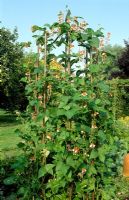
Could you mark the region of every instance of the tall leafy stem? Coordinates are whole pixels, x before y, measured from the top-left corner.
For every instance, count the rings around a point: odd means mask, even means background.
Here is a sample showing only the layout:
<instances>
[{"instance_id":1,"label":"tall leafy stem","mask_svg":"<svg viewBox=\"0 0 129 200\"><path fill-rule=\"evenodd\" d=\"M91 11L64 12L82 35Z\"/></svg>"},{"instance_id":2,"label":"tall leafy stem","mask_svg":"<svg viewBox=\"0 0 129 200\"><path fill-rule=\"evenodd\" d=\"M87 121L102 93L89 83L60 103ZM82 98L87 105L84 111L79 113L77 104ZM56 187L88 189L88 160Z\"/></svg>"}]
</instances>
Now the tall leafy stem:
<instances>
[{"instance_id":1,"label":"tall leafy stem","mask_svg":"<svg viewBox=\"0 0 129 200\"><path fill-rule=\"evenodd\" d=\"M37 44L41 49L42 59L39 55L38 67L34 68L28 80L27 93L29 101L28 112L28 121L29 131L25 134L21 134L25 141L22 145L26 153L28 161L28 166L34 167L37 166L34 172L29 173L29 178L33 183L31 186L36 193L32 195L34 199L49 199L58 200L56 199L72 200L85 199L90 200L101 199L110 200L115 193L115 187L112 188L113 180L111 177L117 174L116 165L115 166L115 173L112 168L114 160L117 156L118 148L115 133L112 136L113 128L113 119L112 114L109 110L111 103L108 99L110 91L110 87L104 82L103 77L98 77L101 72L101 63L93 59L98 56L101 61L99 44L99 40L103 35L100 29L96 31L88 27L87 23L80 21L80 17L72 17L69 9L64 20L62 12L59 16L60 20L51 25L47 24L43 27L33 26L33 32L38 31L42 33L36 36ZM53 54L54 48L63 47L63 51L58 55ZM77 50L79 47L83 49L76 53L72 52ZM85 66L82 70L77 68L81 65ZM82 60L82 65L77 61ZM39 192L36 195L37 187ZM73 66L75 70L73 74ZM111 192L109 195L109 188ZM74 48L74 43L76 43Z\"/></svg>"}]
</instances>

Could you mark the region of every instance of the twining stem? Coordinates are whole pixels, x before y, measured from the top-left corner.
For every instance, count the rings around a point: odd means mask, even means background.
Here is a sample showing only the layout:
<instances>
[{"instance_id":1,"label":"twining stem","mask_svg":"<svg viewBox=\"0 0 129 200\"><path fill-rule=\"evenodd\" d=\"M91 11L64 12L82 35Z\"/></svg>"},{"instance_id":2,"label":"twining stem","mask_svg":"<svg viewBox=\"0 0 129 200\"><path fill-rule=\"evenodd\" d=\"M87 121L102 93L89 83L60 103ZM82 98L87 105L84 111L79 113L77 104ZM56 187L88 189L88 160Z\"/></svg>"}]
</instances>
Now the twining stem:
<instances>
[{"instance_id":1,"label":"twining stem","mask_svg":"<svg viewBox=\"0 0 129 200\"><path fill-rule=\"evenodd\" d=\"M44 44L44 77L46 77L46 71L47 65L46 67L47 63L47 32L45 32L45 36L44 41L45 39Z\"/></svg>"},{"instance_id":2,"label":"twining stem","mask_svg":"<svg viewBox=\"0 0 129 200\"><path fill-rule=\"evenodd\" d=\"M27 74L27 78L29 84L31 80L31 78L30 69L29 69ZM28 63L29 65L29 60Z\"/></svg>"},{"instance_id":3,"label":"twining stem","mask_svg":"<svg viewBox=\"0 0 129 200\"><path fill-rule=\"evenodd\" d=\"M47 62L47 32L45 31L44 46L44 71L43 73L45 79L46 76ZM46 91L47 89L46 85L46 81L44 81L43 96L43 104L44 114L46 111L46 93L47 95ZM43 141L41 141L44 145L45 141L45 130L42 134L42 138L41 140ZM43 154L42 159L42 163L43 165L46 163L46 159ZM46 200L45 194L45 190L43 187L42 192L44 200ZM45 118L44 116L42 124L43 128L45 128ZM44 182L44 177L42 177L42 185Z\"/></svg>"},{"instance_id":4,"label":"twining stem","mask_svg":"<svg viewBox=\"0 0 129 200\"><path fill-rule=\"evenodd\" d=\"M66 39L65 52L67 56L66 60L65 61L66 68L65 69L65 73L67 70L68 74L71 74L71 70L70 61L70 43L71 45L70 37L70 33L69 31L66 35Z\"/></svg>"},{"instance_id":5,"label":"twining stem","mask_svg":"<svg viewBox=\"0 0 129 200\"><path fill-rule=\"evenodd\" d=\"M44 41L45 39L44 44L44 79L46 77L46 73L47 63L47 32L45 32L45 36ZM44 83L43 99L43 103L44 113L46 112L46 80ZM44 143L44 133L42 136L42 143ZM43 120L43 128L45 125L45 117Z\"/></svg>"},{"instance_id":6,"label":"twining stem","mask_svg":"<svg viewBox=\"0 0 129 200\"><path fill-rule=\"evenodd\" d=\"M90 51L90 64L94 63L93 62L92 57L92 48Z\"/></svg>"},{"instance_id":7,"label":"twining stem","mask_svg":"<svg viewBox=\"0 0 129 200\"><path fill-rule=\"evenodd\" d=\"M38 68L39 68L39 54L40 54L39 50L39 46L37 46L37 55L38 53L36 64L35 66ZM34 90L34 96L36 100L37 98L37 92L38 91ZM38 113L38 111L35 105L35 117ZM35 78L35 82L39 81L38 80L38 75L36 74Z\"/></svg>"},{"instance_id":8,"label":"twining stem","mask_svg":"<svg viewBox=\"0 0 129 200\"><path fill-rule=\"evenodd\" d=\"M71 184L71 185L68 189L68 200L72 200L73 192L73 184Z\"/></svg>"},{"instance_id":9,"label":"twining stem","mask_svg":"<svg viewBox=\"0 0 129 200\"><path fill-rule=\"evenodd\" d=\"M88 52L86 47L85 52L85 77L87 74L87 69L88 57Z\"/></svg>"},{"instance_id":10,"label":"twining stem","mask_svg":"<svg viewBox=\"0 0 129 200\"><path fill-rule=\"evenodd\" d=\"M65 74L67 70L67 58L65 58ZM68 48L66 44L65 43L65 53L67 56L68 52ZM66 36L66 42L67 44L67 34Z\"/></svg>"},{"instance_id":11,"label":"twining stem","mask_svg":"<svg viewBox=\"0 0 129 200\"><path fill-rule=\"evenodd\" d=\"M90 195L86 194L86 200L89 200L89 196Z\"/></svg>"},{"instance_id":12,"label":"twining stem","mask_svg":"<svg viewBox=\"0 0 129 200\"><path fill-rule=\"evenodd\" d=\"M117 102L116 104L117 100L117 84L116 83L112 86L114 87L113 90L114 88L113 101L113 119L115 125L116 117L116 106Z\"/></svg>"},{"instance_id":13,"label":"twining stem","mask_svg":"<svg viewBox=\"0 0 129 200\"><path fill-rule=\"evenodd\" d=\"M37 49L37 55L38 53L37 60L36 67L39 68L39 56L40 54L39 49L40 49L38 44ZM37 82L38 79L38 75L36 73L36 78L35 78Z\"/></svg>"},{"instance_id":14,"label":"twining stem","mask_svg":"<svg viewBox=\"0 0 129 200\"><path fill-rule=\"evenodd\" d=\"M44 79L46 77L46 73L47 63L47 34L45 31L45 39L44 50L45 48L44 53ZM44 113L46 110L46 83L44 83L44 91L43 96L44 102L43 100Z\"/></svg>"},{"instance_id":15,"label":"twining stem","mask_svg":"<svg viewBox=\"0 0 129 200\"><path fill-rule=\"evenodd\" d=\"M70 59L71 47L70 32L68 32L67 37L67 57L68 55L67 64L67 71L70 76L71 74L71 66ZM73 192L73 185L71 184L69 188L69 200L72 200ZM69 129L70 131L72 127L72 123L70 119L68 122Z\"/></svg>"},{"instance_id":16,"label":"twining stem","mask_svg":"<svg viewBox=\"0 0 129 200\"><path fill-rule=\"evenodd\" d=\"M71 43L70 38L70 32L68 32L68 45L67 50L68 60L67 67L69 76L71 73L70 59L70 47Z\"/></svg>"},{"instance_id":17,"label":"twining stem","mask_svg":"<svg viewBox=\"0 0 129 200\"><path fill-rule=\"evenodd\" d=\"M92 200L95 200L95 195L93 191L92 194Z\"/></svg>"}]
</instances>

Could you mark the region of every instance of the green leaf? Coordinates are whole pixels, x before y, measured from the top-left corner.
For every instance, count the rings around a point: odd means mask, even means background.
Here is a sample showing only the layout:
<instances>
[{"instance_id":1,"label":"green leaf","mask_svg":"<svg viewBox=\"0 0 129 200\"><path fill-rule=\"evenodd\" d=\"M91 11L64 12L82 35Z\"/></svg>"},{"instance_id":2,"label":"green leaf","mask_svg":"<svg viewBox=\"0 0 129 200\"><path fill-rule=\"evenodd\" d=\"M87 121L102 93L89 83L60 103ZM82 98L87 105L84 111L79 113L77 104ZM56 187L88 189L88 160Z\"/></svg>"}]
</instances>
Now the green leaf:
<instances>
[{"instance_id":1,"label":"green leaf","mask_svg":"<svg viewBox=\"0 0 129 200\"><path fill-rule=\"evenodd\" d=\"M27 158L23 156L19 156L16 160L11 166L12 169L20 171L23 171L26 166L27 168L28 162Z\"/></svg>"},{"instance_id":2,"label":"green leaf","mask_svg":"<svg viewBox=\"0 0 129 200\"><path fill-rule=\"evenodd\" d=\"M33 88L29 86L27 86L26 89L27 92L25 93L29 94L33 92Z\"/></svg>"},{"instance_id":3,"label":"green leaf","mask_svg":"<svg viewBox=\"0 0 129 200\"><path fill-rule=\"evenodd\" d=\"M46 24L43 25L47 27L50 28L50 24L46 23Z\"/></svg>"},{"instance_id":4,"label":"green leaf","mask_svg":"<svg viewBox=\"0 0 129 200\"><path fill-rule=\"evenodd\" d=\"M63 109L58 109L56 113L57 116L61 116L65 115L65 110Z\"/></svg>"},{"instance_id":5,"label":"green leaf","mask_svg":"<svg viewBox=\"0 0 129 200\"><path fill-rule=\"evenodd\" d=\"M68 156L67 160L66 161L67 165L72 167L75 168L76 166L75 167L75 162L71 156Z\"/></svg>"},{"instance_id":6,"label":"green leaf","mask_svg":"<svg viewBox=\"0 0 129 200\"><path fill-rule=\"evenodd\" d=\"M103 28L98 29L97 32L96 30L94 34L98 37L104 37L104 35L102 31Z\"/></svg>"},{"instance_id":7,"label":"green leaf","mask_svg":"<svg viewBox=\"0 0 129 200\"><path fill-rule=\"evenodd\" d=\"M90 159L94 159L98 157L98 152L96 150L92 150L90 155Z\"/></svg>"},{"instance_id":8,"label":"green leaf","mask_svg":"<svg viewBox=\"0 0 129 200\"><path fill-rule=\"evenodd\" d=\"M49 174L53 175L53 169L55 165L53 164L46 164L46 165L41 167L39 170L38 174L38 178L40 178L44 176L44 175L48 173Z\"/></svg>"},{"instance_id":9,"label":"green leaf","mask_svg":"<svg viewBox=\"0 0 129 200\"><path fill-rule=\"evenodd\" d=\"M60 25L61 31L61 33L65 33L69 31L70 27L70 24L69 24L65 22Z\"/></svg>"},{"instance_id":10,"label":"green leaf","mask_svg":"<svg viewBox=\"0 0 129 200\"><path fill-rule=\"evenodd\" d=\"M18 136L19 135L21 134L21 130L20 129L16 129L15 132Z\"/></svg>"},{"instance_id":11,"label":"green leaf","mask_svg":"<svg viewBox=\"0 0 129 200\"><path fill-rule=\"evenodd\" d=\"M87 33L89 38L91 38L93 36L94 32L95 31L91 28L87 28L85 32Z\"/></svg>"},{"instance_id":12,"label":"green leaf","mask_svg":"<svg viewBox=\"0 0 129 200\"><path fill-rule=\"evenodd\" d=\"M6 179L3 180L5 181L3 181L5 185L11 185L16 183L17 181L16 176L10 176L11 177L7 177Z\"/></svg>"},{"instance_id":13,"label":"green leaf","mask_svg":"<svg viewBox=\"0 0 129 200\"><path fill-rule=\"evenodd\" d=\"M53 174L53 169L55 165L53 164L46 164L45 166L47 173L51 174L52 176Z\"/></svg>"},{"instance_id":14,"label":"green leaf","mask_svg":"<svg viewBox=\"0 0 129 200\"><path fill-rule=\"evenodd\" d=\"M61 99L63 103L64 102L66 105L71 98L71 96L64 96L64 94L61 98L63 99Z\"/></svg>"},{"instance_id":15,"label":"green leaf","mask_svg":"<svg viewBox=\"0 0 129 200\"><path fill-rule=\"evenodd\" d=\"M82 180L81 182L77 182L76 185L76 191L78 194L82 194L80 193L84 192L88 185L88 179L84 179L86 180Z\"/></svg>"},{"instance_id":16,"label":"green leaf","mask_svg":"<svg viewBox=\"0 0 129 200\"><path fill-rule=\"evenodd\" d=\"M40 178L44 176L47 172L45 168L45 166L42 166L39 170L38 174L38 178Z\"/></svg>"},{"instance_id":17,"label":"green leaf","mask_svg":"<svg viewBox=\"0 0 129 200\"><path fill-rule=\"evenodd\" d=\"M69 10L68 8L66 15L66 21L69 17L70 19L71 13L70 8Z\"/></svg>"},{"instance_id":18,"label":"green leaf","mask_svg":"<svg viewBox=\"0 0 129 200\"><path fill-rule=\"evenodd\" d=\"M86 132L89 133L90 133L91 129L91 127L83 124L81 124L81 130Z\"/></svg>"},{"instance_id":19,"label":"green leaf","mask_svg":"<svg viewBox=\"0 0 129 200\"><path fill-rule=\"evenodd\" d=\"M89 36L85 33L82 33L81 36L84 41L87 41L88 37Z\"/></svg>"},{"instance_id":20,"label":"green leaf","mask_svg":"<svg viewBox=\"0 0 129 200\"><path fill-rule=\"evenodd\" d=\"M103 145L102 147L98 148L98 156L101 162L104 162L105 161L105 157L108 150L109 150L107 145Z\"/></svg>"},{"instance_id":21,"label":"green leaf","mask_svg":"<svg viewBox=\"0 0 129 200\"><path fill-rule=\"evenodd\" d=\"M65 131L62 130L60 136L59 137L61 141L66 140L68 137L69 139L69 132Z\"/></svg>"},{"instance_id":22,"label":"green leaf","mask_svg":"<svg viewBox=\"0 0 129 200\"><path fill-rule=\"evenodd\" d=\"M32 32L39 31L44 31L44 28L36 25L33 25L32 28Z\"/></svg>"},{"instance_id":23,"label":"green leaf","mask_svg":"<svg viewBox=\"0 0 129 200\"><path fill-rule=\"evenodd\" d=\"M71 40L73 40L73 41L77 40L77 35L78 37L77 33L73 32L72 34L71 32Z\"/></svg>"},{"instance_id":24,"label":"green leaf","mask_svg":"<svg viewBox=\"0 0 129 200\"><path fill-rule=\"evenodd\" d=\"M34 70L34 74L40 74L42 71L42 69L38 67L39 68L35 68Z\"/></svg>"},{"instance_id":25,"label":"green leaf","mask_svg":"<svg viewBox=\"0 0 129 200\"><path fill-rule=\"evenodd\" d=\"M56 172L58 177L63 176L65 176L68 171L69 167L70 166L68 166L64 163L62 161L58 161L60 162L57 162L56 167Z\"/></svg>"},{"instance_id":26,"label":"green leaf","mask_svg":"<svg viewBox=\"0 0 129 200\"><path fill-rule=\"evenodd\" d=\"M43 120L44 116L45 118L45 113L39 113L37 117L37 121L39 121Z\"/></svg>"},{"instance_id":27,"label":"green leaf","mask_svg":"<svg viewBox=\"0 0 129 200\"><path fill-rule=\"evenodd\" d=\"M96 37L94 37L88 41L91 46L94 47L98 48L99 46L99 39Z\"/></svg>"},{"instance_id":28,"label":"green leaf","mask_svg":"<svg viewBox=\"0 0 129 200\"><path fill-rule=\"evenodd\" d=\"M93 191L95 189L95 185L96 179L94 178L90 178L89 181L88 185L89 185L88 189L91 191Z\"/></svg>"},{"instance_id":29,"label":"green leaf","mask_svg":"<svg viewBox=\"0 0 129 200\"><path fill-rule=\"evenodd\" d=\"M90 175L97 174L97 172L94 166L92 164L89 169L89 173Z\"/></svg>"},{"instance_id":30,"label":"green leaf","mask_svg":"<svg viewBox=\"0 0 129 200\"><path fill-rule=\"evenodd\" d=\"M98 132L98 136L99 140L103 143L106 139L106 134L102 131L104 130L99 130Z\"/></svg>"},{"instance_id":31,"label":"green leaf","mask_svg":"<svg viewBox=\"0 0 129 200\"><path fill-rule=\"evenodd\" d=\"M30 100L30 105L33 106L34 106L38 105L38 101L36 100L32 100L31 102Z\"/></svg>"},{"instance_id":32,"label":"green leaf","mask_svg":"<svg viewBox=\"0 0 129 200\"><path fill-rule=\"evenodd\" d=\"M67 176L67 180L70 181L72 180L72 171L70 171Z\"/></svg>"},{"instance_id":33,"label":"green leaf","mask_svg":"<svg viewBox=\"0 0 129 200\"><path fill-rule=\"evenodd\" d=\"M59 24L60 23L56 22L51 25L51 29L58 27Z\"/></svg>"},{"instance_id":34,"label":"green leaf","mask_svg":"<svg viewBox=\"0 0 129 200\"><path fill-rule=\"evenodd\" d=\"M69 110L70 109L70 105L69 104L64 107L65 110Z\"/></svg>"},{"instance_id":35,"label":"green leaf","mask_svg":"<svg viewBox=\"0 0 129 200\"><path fill-rule=\"evenodd\" d=\"M26 188L22 187L20 187L17 193L19 194L17 195L24 195L24 194L26 190Z\"/></svg>"},{"instance_id":36,"label":"green leaf","mask_svg":"<svg viewBox=\"0 0 129 200\"><path fill-rule=\"evenodd\" d=\"M16 145L20 148L22 148L26 145L25 144L24 142L20 142Z\"/></svg>"},{"instance_id":37,"label":"green leaf","mask_svg":"<svg viewBox=\"0 0 129 200\"><path fill-rule=\"evenodd\" d=\"M105 160L105 155L101 154L99 154L99 158L101 162L104 162Z\"/></svg>"},{"instance_id":38,"label":"green leaf","mask_svg":"<svg viewBox=\"0 0 129 200\"><path fill-rule=\"evenodd\" d=\"M90 72L93 73L97 73L101 71L101 69L99 65L95 65L95 63L93 66L93 64L89 66Z\"/></svg>"},{"instance_id":39,"label":"green leaf","mask_svg":"<svg viewBox=\"0 0 129 200\"><path fill-rule=\"evenodd\" d=\"M25 82L26 84L27 80L27 77L23 77L25 78L21 78L21 82Z\"/></svg>"},{"instance_id":40,"label":"green leaf","mask_svg":"<svg viewBox=\"0 0 129 200\"><path fill-rule=\"evenodd\" d=\"M98 83L97 86L104 92L108 92L110 88L109 85L104 84L106 83L100 82L102 83Z\"/></svg>"},{"instance_id":41,"label":"green leaf","mask_svg":"<svg viewBox=\"0 0 129 200\"><path fill-rule=\"evenodd\" d=\"M96 99L95 102L96 106L97 105L101 103L101 100L100 99Z\"/></svg>"},{"instance_id":42,"label":"green leaf","mask_svg":"<svg viewBox=\"0 0 129 200\"><path fill-rule=\"evenodd\" d=\"M67 119L71 119L76 113L76 109L72 109L70 110L69 110L65 112L65 117L66 115Z\"/></svg>"}]
</instances>

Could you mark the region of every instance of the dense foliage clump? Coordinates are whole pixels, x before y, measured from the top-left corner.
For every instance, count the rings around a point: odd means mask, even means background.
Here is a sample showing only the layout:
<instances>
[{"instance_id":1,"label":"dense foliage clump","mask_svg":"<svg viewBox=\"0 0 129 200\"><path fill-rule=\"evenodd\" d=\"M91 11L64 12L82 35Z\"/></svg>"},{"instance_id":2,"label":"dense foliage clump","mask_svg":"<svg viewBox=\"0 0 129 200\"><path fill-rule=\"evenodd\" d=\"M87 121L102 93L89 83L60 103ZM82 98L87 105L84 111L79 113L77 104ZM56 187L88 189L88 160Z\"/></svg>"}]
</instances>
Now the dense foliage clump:
<instances>
[{"instance_id":1,"label":"dense foliage clump","mask_svg":"<svg viewBox=\"0 0 129 200\"><path fill-rule=\"evenodd\" d=\"M121 71L122 72L118 75L122 78L129 78L129 42L127 41L125 41L125 47L122 53L118 59L118 65Z\"/></svg>"},{"instance_id":2,"label":"dense foliage clump","mask_svg":"<svg viewBox=\"0 0 129 200\"><path fill-rule=\"evenodd\" d=\"M118 175L118 165L120 165L120 158L124 148L117 134L115 127L115 114L113 114L113 101L114 97L111 88L102 73L106 60L106 54L101 46L103 35L101 28L95 31L91 28L89 28L87 22L81 21L80 17L72 17L69 9L65 17L61 11L59 14L59 20L51 25L47 24L42 27L36 26L32 26L32 32L40 33L35 35L38 50L37 55L37 59L34 66L28 65L26 76L21 80L26 83L26 93L28 97L29 104L27 108L26 117L23 121L24 126L24 130L16 130L17 134L21 137L21 141L18 145L25 154L19 156L11 166L12 172L2 181L6 185L17 185L17 191L13 195L17 198L24 199L51 200L77 200L81 199L86 200L90 200L101 199L106 200L117 199L117 187L115 184L115 179ZM53 51L59 48L59 53L57 56Z\"/></svg>"},{"instance_id":3,"label":"dense foliage clump","mask_svg":"<svg viewBox=\"0 0 129 200\"><path fill-rule=\"evenodd\" d=\"M22 110L26 108L26 101L27 101L25 97L25 84L23 84L20 80L25 74L22 64L23 53L22 46L17 42L18 34L16 28L13 33L9 30L3 27L1 28L0 29L0 106L1 108L5 108L11 110L19 109Z\"/></svg>"}]
</instances>

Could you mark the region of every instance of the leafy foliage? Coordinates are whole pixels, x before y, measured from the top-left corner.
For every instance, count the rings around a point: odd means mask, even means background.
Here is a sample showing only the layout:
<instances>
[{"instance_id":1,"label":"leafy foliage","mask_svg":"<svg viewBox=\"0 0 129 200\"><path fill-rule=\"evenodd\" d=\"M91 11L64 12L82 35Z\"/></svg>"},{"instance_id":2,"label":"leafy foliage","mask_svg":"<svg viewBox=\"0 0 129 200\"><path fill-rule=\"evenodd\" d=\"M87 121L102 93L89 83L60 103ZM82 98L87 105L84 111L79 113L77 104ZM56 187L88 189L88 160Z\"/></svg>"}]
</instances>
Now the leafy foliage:
<instances>
[{"instance_id":1,"label":"leafy foliage","mask_svg":"<svg viewBox=\"0 0 129 200\"><path fill-rule=\"evenodd\" d=\"M118 59L118 65L121 71L121 74L119 76L122 78L128 78L129 76L129 45L128 41L125 41L125 48L121 55Z\"/></svg>"},{"instance_id":2,"label":"leafy foliage","mask_svg":"<svg viewBox=\"0 0 129 200\"><path fill-rule=\"evenodd\" d=\"M11 32L7 29L3 27L1 28L0 29L0 107L4 108L13 109L25 109L24 105L26 101L24 92L25 90L25 86L20 80L24 75L24 71L21 64L21 60L23 56L23 52L21 46L17 41L18 34L16 28L13 33Z\"/></svg>"},{"instance_id":3,"label":"leafy foliage","mask_svg":"<svg viewBox=\"0 0 129 200\"><path fill-rule=\"evenodd\" d=\"M112 45L107 45L104 47L104 51L106 52L107 57L105 67L106 68L105 71L106 77L107 79L116 78L118 73L120 72L120 70L117 64L117 61L121 54L123 50L123 47L119 45L115 45L111 46Z\"/></svg>"},{"instance_id":4,"label":"leafy foliage","mask_svg":"<svg viewBox=\"0 0 129 200\"><path fill-rule=\"evenodd\" d=\"M4 180L4 184L13 184L15 180L18 184L17 198L26 199L63 199L72 199L76 200L81 199L102 199L109 200L115 198L116 189L114 179L117 175L117 163L113 160L119 160L119 150L121 145L115 131L112 110L112 98L109 85L104 81L103 76L97 77L103 65L103 60L101 54L101 49L99 52L99 41L103 34L100 29L96 31L87 27L87 22L81 22L80 18L71 16L69 9L65 19L62 13L59 14L59 21L51 25L46 24L43 28L36 26L32 27L32 32L41 31L41 35L36 35L36 41L38 46L41 50L43 58L42 66L38 60L37 65L32 67L29 71L29 75L23 80L27 82L26 92L28 96L29 104L27 108L27 118L25 119L26 131L16 130L22 139L18 146L24 151L24 156L20 157L12 166L14 172ZM70 49L74 42L83 49L76 54ZM59 46L64 48L60 55L56 56L52 54L53 49ZM83 70L76 74L80 64L79 60L83 61ZM56 64L53 68L53 60L57 60Z\"/></svg>"}]
</instances>

